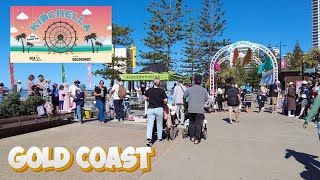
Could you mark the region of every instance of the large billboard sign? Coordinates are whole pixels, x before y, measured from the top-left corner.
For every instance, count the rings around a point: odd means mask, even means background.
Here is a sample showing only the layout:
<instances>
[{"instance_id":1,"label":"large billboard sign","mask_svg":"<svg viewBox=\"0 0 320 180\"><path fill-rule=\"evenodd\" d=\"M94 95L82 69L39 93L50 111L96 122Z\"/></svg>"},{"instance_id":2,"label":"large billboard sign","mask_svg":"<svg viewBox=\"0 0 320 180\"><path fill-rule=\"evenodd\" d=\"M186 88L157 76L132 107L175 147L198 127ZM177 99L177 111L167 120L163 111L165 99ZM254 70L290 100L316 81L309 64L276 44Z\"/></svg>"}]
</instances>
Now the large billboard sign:
<instances>
[{"instance_id":1,"label":"large billboard sign","mask_svg":"<svg viewBox=\"0 0 320 180\"><path fill-rule=\"evenodd\" d=\"M113 51L112 40L112 10L110 6L12 6L10 14L10 57L11 63L99 63L110 63Z\"/></svg>"}]
</instances>

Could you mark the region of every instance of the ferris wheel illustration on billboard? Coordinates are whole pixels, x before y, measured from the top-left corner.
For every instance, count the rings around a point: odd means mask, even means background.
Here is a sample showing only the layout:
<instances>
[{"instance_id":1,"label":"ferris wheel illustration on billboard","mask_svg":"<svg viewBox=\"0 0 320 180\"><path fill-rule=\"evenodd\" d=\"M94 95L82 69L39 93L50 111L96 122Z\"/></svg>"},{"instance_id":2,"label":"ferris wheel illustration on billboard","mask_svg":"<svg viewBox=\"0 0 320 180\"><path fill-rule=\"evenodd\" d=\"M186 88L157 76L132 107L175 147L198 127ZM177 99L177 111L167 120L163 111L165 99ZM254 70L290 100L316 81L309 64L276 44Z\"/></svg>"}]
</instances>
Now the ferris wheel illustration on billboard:
<instances>
[{"instance_id":1,"label":"ferris wheel illustration on billboard","mask_svg":"<svg viewBox=\"0 0 320 180\"><path fill-rule=\"evenodd\" d=\"M59 54L65 53L67 54L68 52L73 53L73 48L78 45L76 45L76 41L78 40L77 36L77 32L75 30L73 26L66 22L58 21L60 22L55 22L48 26L48 27L45 32L44 41L45 39L45 46L49 47L48 48L49 54L52 52L55 53L61 53Z\"/></svg>"}]
</instances>

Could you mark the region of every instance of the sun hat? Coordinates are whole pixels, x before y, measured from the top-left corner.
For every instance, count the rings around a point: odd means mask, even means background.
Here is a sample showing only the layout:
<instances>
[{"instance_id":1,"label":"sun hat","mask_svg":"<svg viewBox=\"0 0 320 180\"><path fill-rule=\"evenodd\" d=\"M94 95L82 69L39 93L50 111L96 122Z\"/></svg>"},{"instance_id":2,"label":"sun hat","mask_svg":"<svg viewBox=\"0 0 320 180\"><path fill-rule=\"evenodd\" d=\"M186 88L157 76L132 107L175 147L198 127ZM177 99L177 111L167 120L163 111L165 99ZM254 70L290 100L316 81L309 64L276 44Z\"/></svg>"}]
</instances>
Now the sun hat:
<instances>
[{"instance_id":1,"label":"sun hat","mask_svg":"<svg viewBox=\"0 0 320 180\"><path fill-rule=\"evenodd\" d=\"M307 84L308 82L304 80L303 82L302 80L302 84Z\"/></svg>"},{"instance_id":2,"label":"sun hat","mask_svg":"<svg viewBox=\"0 0 320 180\"><path fill-rule=\"evenodd\" d=\"M290 81L289 85L293 85L295 83L291 82Z\"/></svg>"},{"instance_id":3,"label":"sun hat","mask_svg":"<svg viewBox=\"0 0 320 180\"><path fill-rule=\"evenodd\" d=\"M18 80L17 83L21 83L21 80Z\"/></svg>"},{"instance_id":4,"label":"sun hat","mask_svg":"<svg viewBox=\"0 0 320 180\"><path fill-rule=\"evenodd\" d=\"M79 87L81 91L85 91L86 90L86 86L83 84L82 83Z\"/></svg>"}]
</instances>

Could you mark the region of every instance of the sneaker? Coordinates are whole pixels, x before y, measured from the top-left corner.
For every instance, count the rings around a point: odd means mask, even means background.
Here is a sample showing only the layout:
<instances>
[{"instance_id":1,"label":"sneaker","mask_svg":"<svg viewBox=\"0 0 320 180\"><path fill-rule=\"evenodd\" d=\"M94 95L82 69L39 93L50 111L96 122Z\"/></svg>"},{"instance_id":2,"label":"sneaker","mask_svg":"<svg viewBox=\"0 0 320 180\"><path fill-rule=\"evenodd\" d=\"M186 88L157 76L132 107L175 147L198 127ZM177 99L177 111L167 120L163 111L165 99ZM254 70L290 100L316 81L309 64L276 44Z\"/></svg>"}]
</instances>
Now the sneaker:
<instances>
[{"instance_id":1,"label":"sneaker","mask_svg":"<svg viewBox=\"0 0 320 180\"><path fill-rule=\"evenodd\" d=\"M162 140L163 139L158 139L157 142L161 142Z\"/></svg>"},{"instance_id":2,"label":"sneaker","mask_svg":"<svg viewBox=\"0 0 320 180\"><path fill-rule=\"evenodd\" d=\"M106 122L102 121L99 123L103 124Z\"/></svg>"},{"instance_id":3,"label":"sneaker","mask_svg":"<svg viewBox=\"0 0 320 180\"><path fill-rule=\"evenodd\" d=\"M152 144L151 140L147 139L146 143L147 147L151 147L152 145Z\"/></svg>"},{"instance_id":4,"label":"sneaker","mask_svg":"<svg viewBox=\"0 0 320 180\"><path fill-rule=\"evenodd\" d=\"M82 122L78 122L78 124L84 124Z\"/></svg>"}]
</instances>

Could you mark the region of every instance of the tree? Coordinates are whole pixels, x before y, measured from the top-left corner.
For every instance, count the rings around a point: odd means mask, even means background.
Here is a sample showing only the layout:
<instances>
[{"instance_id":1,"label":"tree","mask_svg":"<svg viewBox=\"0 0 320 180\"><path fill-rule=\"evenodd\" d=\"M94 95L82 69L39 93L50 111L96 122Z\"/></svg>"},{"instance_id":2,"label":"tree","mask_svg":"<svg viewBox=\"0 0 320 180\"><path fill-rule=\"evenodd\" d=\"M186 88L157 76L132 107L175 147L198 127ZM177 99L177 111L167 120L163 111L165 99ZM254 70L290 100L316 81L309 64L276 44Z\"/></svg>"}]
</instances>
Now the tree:
<instances>
[{"instance_id":1,"label":"tree","mask_svg":"<svg viewBox=\"0 0 320 180\"><path fill-rule=\"evenodd\" d=\"M256 72L258 72L258 68L259 68L257 64L253 61L249 64L249 65L245 75L245 79L246 83L250 83L251 86L255 87L259 87L260 82L262 77L262 75L260 75Z\"/></svg>"},{"instance_id":2,"label":"tree","mask_svg":"<svg viewBox=\"0 0 320 180\"><path fill-rule=\"evenodd\" d=\"M34 46L35 45L29 42L27 42L28 50L28 54L30 50L30 48Z\"/></svg>"},{"instance_id":3,"label":"tree","mask_svg":"<svg viewBox=\"0 0 320 180\"><path fill-rule=\"evenodd\" d=\"M102 47L103 45L103 44L97 41L95 42L96 50L97 54L98 53L98 49Z\"/></svg>"},{"instance_id":4,"label":"tree","mask_svg":"<svg viewBox=\"0 0 320 180\"><path fill-rule=\"evenodd\" d=\"M196 23L192 17L190 20L190 24L185 25L185 37L184 42L185 44L182 50L184 57L182 60L182 66L181 64L183 74L191 77L195 74L196 70L197 67L195 66L197 61L200 59L199 52L200 52L200 48L198 42L199 42L198 29Z\"/></svg>"},{"instance_id":5,"label":"tree","mask_svg":"<svg viewBox=\"0 0 320 180\"><path fill-rule=\"evenodd\" d=\"M320 62L320 50L318 49L313 49L304 56L304 61L307 68L313 68L317 67Z\"/></svg>"},{"instance_id":6,"label":"tree","mask_svg":"<svg viewBox=\"0 0 320 180\"><path fill-rule=\"evenodd\" d=\"M223 3L218 0L202 0L203 7L200 11L199 23L200 35L201 39L200 41L201 53L202 59L197 63L198 69L198 73L202 74L210 69L210 63L214 55L219 49L228 44L229 40L223 39L223 33L226 27L226 21L224 18L225 12L222 8ZM205 77L205 79L207 78L209 77Z\"/></svg>"},{"instance_id":7,"label":"tree","mask_svg":"<svg viewBox=\"0 0 320 180\"><path fill-rule=\"evenodd\" d=\"M151 17L150 21L146 24L148 28L147 37L143 39L145 46L150 49L142 52L141 57L144 59L149 59L151 62L142 63L142 65L147 65L156 62L165 63L168 67L172 67L173 62L172 57L172 48L175 44L183 39L183 27L182 25L184 20L183 11L183 0L169 0L169 4L166 0L159 0L160 2L152 1L146 10L151 13Z\"/></svg>"},{"instance_id":8,"label":"tree","mask_svg":"<svg viewBox=\"0 0 320 180\"><path fill-rule=\"evenodd\" d=\"M288 60L287 58L288 62L288 66L287 69L292 70L301 70L301 65L302 67L304 53L301 48L299 42L296 42L295 46L294 47L292 54L291 52L291 56Z\"/></svg>"},{"instance_id":9,"label":"tree","mask_svg":"<svg viewBox=\"0 0 320 180\"><path fill-rule=\"evenodd\" d=\"M105 79L110 79L110 86L112 87L114 84L114 80L127 69L129 63L127 62L131 59L128 55L127 58L117 57L115 55L115 48L119 46L124 47L128 49L131 44L132 46L133 40L131 37L131 33L135 30L128 26L121 26L113 23L112 28L112 34L113 40L112 38L112 43L114 47L114 51L112 59L112 62L109 64L103 64L103 66L100 70L96 70L93 75L100 75Z\"/></svg>"},{"instance_id":10,"label":"tree","mask_svg":"<svg viewBox=\"0 0 320 180\"><path fill-rule=\"evenodd\" d=\"M23 39L26 39L26 34L24 33L21 34L16 36L16 40L19 41L21 40L22 46L22 50L24 54L25 51L24 47L24 43Z\"/></svg>"},{"instance_id":11,"label":"tree","mask_svg":"<svg viewBox=\"0 0 320 180\"><path fill-rule=\"evenodd\" d=\"M94 53L94 48L93 39L96 40L97 36L97 34L95 33L91 33L91 34L84 37L85 41L88 43L90 39L91 41L92 49L92 53Z\"/></svg>"}]
</instances>

